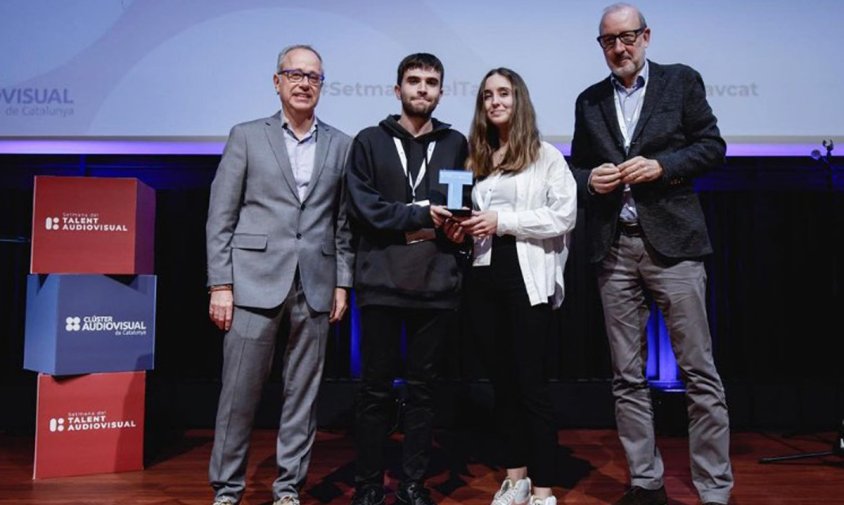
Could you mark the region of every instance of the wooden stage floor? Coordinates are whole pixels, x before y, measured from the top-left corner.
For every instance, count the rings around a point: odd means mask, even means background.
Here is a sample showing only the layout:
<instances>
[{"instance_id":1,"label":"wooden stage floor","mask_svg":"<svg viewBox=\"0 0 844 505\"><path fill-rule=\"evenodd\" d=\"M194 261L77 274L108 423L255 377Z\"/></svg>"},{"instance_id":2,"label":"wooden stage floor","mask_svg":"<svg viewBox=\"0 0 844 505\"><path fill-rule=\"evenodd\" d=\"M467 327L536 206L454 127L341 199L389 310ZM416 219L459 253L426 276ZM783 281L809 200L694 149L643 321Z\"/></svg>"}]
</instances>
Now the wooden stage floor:
<instances>
[{"instance_id":1,"label":"wooden stage floor","mask_svg":"<svg viewBox=\"0 0 844 505\"><path fill-rule=\"evenodd\" d=\"M148 442L147 469L141 472L31 481L33 437L0 434L0 504L70 505L142 504L147 505L188 504L208 505L212 502L207 480L207 466L213 432L207 430L193 430ZM760 457L801 452L827 451L835 436L831 433L790 437L745 432L732 434L732 460L737 481L732 500L733 505L813 505L844 504L844 458L832 457L761 466L757 461ZM559 432L560 450L560 487L554 488L559 503L577 505L610 504L624 491L626 483L626 463L613 430L565 430ZM439 431L428 484L434 489L433 495L440 505L488 505L503 472L491 465L488 455L494 439L490 435ZM315 445L309 480L303 495L303 505L347 505L351 497L354 456L351 438L344 432L320 431ZM270 483L274 476L274 431L260 430L254 434L244 505L266 505L270 503ZM689 475L687 440L683 437L660 437L659 443L666 465L666 485L671 505L693 505L698 503ZM390 448L390 457L397 457L398 449L396 444Z\"/></svg>"}]
</instances>

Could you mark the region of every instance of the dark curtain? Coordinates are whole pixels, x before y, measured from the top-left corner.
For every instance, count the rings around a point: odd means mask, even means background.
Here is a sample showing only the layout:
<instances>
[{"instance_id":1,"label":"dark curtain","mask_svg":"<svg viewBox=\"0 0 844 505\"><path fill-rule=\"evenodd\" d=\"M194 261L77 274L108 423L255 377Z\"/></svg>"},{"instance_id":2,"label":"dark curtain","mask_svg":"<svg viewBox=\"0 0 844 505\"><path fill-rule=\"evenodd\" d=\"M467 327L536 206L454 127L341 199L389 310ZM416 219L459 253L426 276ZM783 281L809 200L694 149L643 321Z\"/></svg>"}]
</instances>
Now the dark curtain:
<instances>
[{"instance_id":1,"label":"dark curtain","mask_svg":"<svg viewBox=\"0 0 844 505\"><path fill-rule=\"evenodd\" d=\"M764 383L790 386L795 395L811 396L820 387L840 396L844 377L842 331L844 264L844 195L841 175L805 158L731 158L726 166L702 178L698 185L715 252L707 261L709 280L709 313L716 359L725 381L751 397ZM0 393L28 398L34 395L34 373L22 371L25 303L25 279L28 272L33 175L59 175L137 177L157 190L155 270L159 280L155 368L150 380L199 395L191 398L213 404L217 390L199 387L219 382L221 335L207 319L204 231L209 187L219 156L48 156L0 155L0 163L0 258ZM608 380L610 376L608 353L593 271L582 248L584 229L577 227L566 273L566 301L558 312L546 364L550 379L565 382ZM445 353L445 377L456 380L472 380L484 377L475 349L478 344L466 329L466 317L459 317ZM327 380L351 378L349 318L331 332L326 373Z\"/></svg>"}]
</instances>

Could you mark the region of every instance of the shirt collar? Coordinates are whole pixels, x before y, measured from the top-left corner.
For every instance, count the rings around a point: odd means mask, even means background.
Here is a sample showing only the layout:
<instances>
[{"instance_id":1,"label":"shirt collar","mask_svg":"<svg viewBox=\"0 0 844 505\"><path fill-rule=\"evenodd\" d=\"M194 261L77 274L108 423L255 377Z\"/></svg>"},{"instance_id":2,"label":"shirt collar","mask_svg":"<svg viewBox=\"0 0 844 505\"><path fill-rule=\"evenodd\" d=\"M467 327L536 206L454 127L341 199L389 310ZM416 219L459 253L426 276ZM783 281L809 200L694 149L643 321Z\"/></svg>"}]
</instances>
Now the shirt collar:
<instances>
[{"instance_id":1,"label":"shirt collar","mask_svg":"<svg viewBox=\"0 0 844 505\"><path fill-rule=\"evenodd\" d=\"M649 76L649 63L646 58L645 63L636 78L633 87L629 89L625 87L623 83L613 74L611 74L611 81L616 89L620 91L631 92L639 89L645 86Z\"/></svg>"},{"instance_id":2,"label":"shirt collar","mask_svg":"<svg viewBox=\"0 0 844 505\"><path fill-rule=\"evenodd\" d=\"M281 118L282 124L282 128L300 142L306 140L312 136L316 133L319 121L315 116L313 122L310 128L306 134L302 139L298 139L292 129L289 128L289 122L282 110Z\"/></svg>"}]
</instances>

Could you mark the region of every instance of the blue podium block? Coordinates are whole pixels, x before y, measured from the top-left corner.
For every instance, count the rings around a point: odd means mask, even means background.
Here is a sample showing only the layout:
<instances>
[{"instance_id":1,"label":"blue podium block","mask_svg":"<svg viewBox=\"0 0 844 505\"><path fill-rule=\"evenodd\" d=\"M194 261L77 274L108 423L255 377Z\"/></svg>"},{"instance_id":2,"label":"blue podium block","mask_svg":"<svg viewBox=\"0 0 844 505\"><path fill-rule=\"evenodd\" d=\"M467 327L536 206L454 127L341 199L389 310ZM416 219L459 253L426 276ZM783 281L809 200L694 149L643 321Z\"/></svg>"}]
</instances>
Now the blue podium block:
<instances>
[{"instance_id":1,"label":"blue podium block","mask_svg":"<svg viewBox=\"0 0 844 505\"><path fill-rule=\"evenodd\" d=\"M119 276L58 274L38 275L28 275L24 360L24 369L55 375L68 375L92 373L149 370L153 368L155 333L156 275Z\"/></svg>"}]
</instances>

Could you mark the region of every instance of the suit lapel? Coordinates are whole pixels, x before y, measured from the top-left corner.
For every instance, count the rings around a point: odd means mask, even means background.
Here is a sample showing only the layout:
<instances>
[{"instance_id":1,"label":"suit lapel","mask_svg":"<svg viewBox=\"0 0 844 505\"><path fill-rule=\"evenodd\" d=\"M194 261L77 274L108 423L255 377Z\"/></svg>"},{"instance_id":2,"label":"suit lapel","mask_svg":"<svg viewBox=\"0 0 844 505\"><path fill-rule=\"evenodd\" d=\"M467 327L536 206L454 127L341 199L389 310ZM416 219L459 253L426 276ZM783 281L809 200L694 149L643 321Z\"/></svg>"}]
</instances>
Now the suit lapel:
<instances>
[{"instance_id":1,"label":"suit lapel","mask_svg":"<svg viewBox=\"0 0 844 505\"><path fill-rule=\"evenodd\" d=\"M608 77L603 84L602 97L599 104L602 113L608 130L612 136L615 144L623 153L624 149L623 136L619 126L617 113L616 113L614 97L614 89Z\"/></svg>"},{"instance_id":2,"label":"suit lapel","mask_svg":"<svg viewBox=\"0 0 844 505\"><path fill-rule=\"evenodd\" d=\"M289 157L283 137L284 132L281 126L280 112L267 119L265 129L269 144L279 166L283 177L292 192L297 199L299 198L297 188L291 166L289 161Z\"/></svg>"},{"instance_id":3,"label":"suit lapel","mask_svg":"<svg viewBox=\"0 0 844 505\"><path fill-rule=\"evenodd\" d=\"M639 119L631 139L634 146L644 127L650 118L658 103L662 101L666 84L665 76L663 70L659 65L649 61L649 73L647 86L643 104Z\"/></svg>"},{"instance_id":4,"label":"suit lapel","mask_svg":"<svg viewBox=\"0 0 844 505\"><path fill-rule=\"evenodd\" d=\"M316 145L313 168L310 180L306 194L302 201L305 201L312 194L316 184L323 170L333 136L330 128L317 120Z\"/></svg>"}]
</instances>

